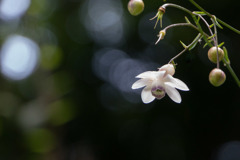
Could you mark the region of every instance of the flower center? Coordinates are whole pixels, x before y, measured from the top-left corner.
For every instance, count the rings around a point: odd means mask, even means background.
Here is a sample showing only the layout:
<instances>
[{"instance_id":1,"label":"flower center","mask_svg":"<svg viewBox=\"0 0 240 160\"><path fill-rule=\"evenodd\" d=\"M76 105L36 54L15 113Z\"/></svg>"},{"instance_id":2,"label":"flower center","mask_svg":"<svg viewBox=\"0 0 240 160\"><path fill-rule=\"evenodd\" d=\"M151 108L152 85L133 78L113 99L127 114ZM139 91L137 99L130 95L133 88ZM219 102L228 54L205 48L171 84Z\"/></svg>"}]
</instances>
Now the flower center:
<instances>
[{"instance_id":1,"label":"flower center","mask_svg":"<svg viewBox=\"0 0 240 160\"><path fill-rule=\"evenodd\" d=\"M164 97L165 95L165 89L163 87L159 86L155 87L153 87L151 91L152 95L158 99L160 99Z\"/></svg>"}]
</instances>

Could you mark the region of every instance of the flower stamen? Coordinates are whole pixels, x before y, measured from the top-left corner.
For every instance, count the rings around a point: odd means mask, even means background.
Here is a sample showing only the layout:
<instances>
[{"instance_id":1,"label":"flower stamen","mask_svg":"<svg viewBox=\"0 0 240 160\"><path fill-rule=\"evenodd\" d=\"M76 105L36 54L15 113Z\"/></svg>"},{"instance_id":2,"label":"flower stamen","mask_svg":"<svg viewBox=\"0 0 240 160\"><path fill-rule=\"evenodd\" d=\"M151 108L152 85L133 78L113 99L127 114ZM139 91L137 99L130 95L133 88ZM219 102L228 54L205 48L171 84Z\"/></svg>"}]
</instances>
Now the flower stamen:
<instances>
[{"instance_id":1,"label":"flower stamen","mask_svg":"<svg viewBox=\"0 0 240 160\"><path fill-rule=\"evenodd\" d=\"M165 95L165 89L163 87L159 86L155 87L153 87L151 91L152 95L158 99L160 99L164 97Z\"/></svg>"}]
</instances>

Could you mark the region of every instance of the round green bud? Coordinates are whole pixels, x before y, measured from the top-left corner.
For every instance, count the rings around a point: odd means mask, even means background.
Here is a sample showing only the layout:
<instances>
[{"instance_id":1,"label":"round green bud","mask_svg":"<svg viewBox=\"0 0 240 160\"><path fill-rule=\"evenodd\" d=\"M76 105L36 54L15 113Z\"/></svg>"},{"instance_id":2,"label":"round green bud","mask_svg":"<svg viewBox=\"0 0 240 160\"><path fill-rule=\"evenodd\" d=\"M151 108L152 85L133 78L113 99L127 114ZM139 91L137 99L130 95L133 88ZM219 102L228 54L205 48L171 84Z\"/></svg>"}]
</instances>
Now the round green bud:
<instances>
[{"instance_id":1,"label":"round green bud","mask_svg":"<svg viewBox=\"0 0 240 160\"><path fill-rule=\"evenodd\" d=\"M217 63L217 49L214 45L214 47L211 47L208 52L208 57L211 62L216 63ZM219 62L223 59L224 55L224 51L220 48L218 47Z\"/></svg>"},{"instance_id":2,"label":"round green bud","mask_svg":"<svg viewBox=\"0 0 240 160\"><path fill-rule=\"evenodd\" d=\"M216 68L212 70L209 75L209 80L212 85L216 87L220 86L224 83L226 79L226 75L225 74L221 69Z\"/></svg>"},{"instance_id":3,"label":"round green bud","mask_svg":"<svg viewBox=\"0 0 240 160\"><path fill-rule=\"evenodd\" d=\"M136 16L143 12L144 8L144 4L142 0L130 0L128 4L128 9L131 15Z\"/></svg>"}]
</instances>

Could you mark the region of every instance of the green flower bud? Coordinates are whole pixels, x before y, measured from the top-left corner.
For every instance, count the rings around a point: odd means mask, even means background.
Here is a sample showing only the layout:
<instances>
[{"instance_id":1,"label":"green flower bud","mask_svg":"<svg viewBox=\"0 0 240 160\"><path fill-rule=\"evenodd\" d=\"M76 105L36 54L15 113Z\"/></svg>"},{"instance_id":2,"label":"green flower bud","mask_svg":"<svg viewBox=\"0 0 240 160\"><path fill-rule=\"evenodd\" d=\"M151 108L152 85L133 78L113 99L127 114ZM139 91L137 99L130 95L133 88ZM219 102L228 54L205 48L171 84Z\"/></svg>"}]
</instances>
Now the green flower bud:
<instances>
[{"instance_id":1,"label":"green flower bud","mask_svg":"<svg viewBox=\"0 0 240 160\"><path fill-rule=\"evenodd\" d=\"M142 0L130 0L128 4L128 9L131 15L136 16L143 12L144 8L144 4Z\"/></svg>"},{"instance_id":2,"label":"green flower bud","mask_svg":"<svg viewBox=\"0 0 240 160\"><path fill-rule=\"evenodd\" d=\"M217 87L221 85L225 82L226 78L226 77L225 73L220 69L216 68L212 70L209 75L209 80L210 82L213 86Z\"/></svg>"},{"instance_id":3,"label":"green flower bud","mask_svg":"<svg viewBox=\"0 0 240 160\"><path fill-rule=\"evenodd\" d=\"M214 45L214 47L211 47L208 52L208 57L211 62L216 63L217 63L217 49ZM223 59L224 55L224 51L220 48L218 46L218 52L219 62Z\"/></svg>"}]
</instances>

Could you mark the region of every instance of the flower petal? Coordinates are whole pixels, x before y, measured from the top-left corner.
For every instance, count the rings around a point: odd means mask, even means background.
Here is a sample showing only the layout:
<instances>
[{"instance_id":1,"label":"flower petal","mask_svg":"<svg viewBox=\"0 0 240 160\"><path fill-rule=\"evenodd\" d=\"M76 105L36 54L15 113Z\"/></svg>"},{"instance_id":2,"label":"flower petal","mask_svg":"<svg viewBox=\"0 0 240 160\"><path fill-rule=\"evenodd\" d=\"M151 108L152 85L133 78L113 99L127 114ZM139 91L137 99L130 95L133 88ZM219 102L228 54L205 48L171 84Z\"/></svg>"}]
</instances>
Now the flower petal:
<instances>
[{"instance_id":1,"label":"flower petal","mask_svg":"<svg viewBox=\"0 0 240 160\"><path fill-rule=\"evenodd\" d=\"M156 71L147 71L145 72L144 72L136 76L136 78L149 78L150 79L155 77L156 73Z\"/></svg>"},{"instance_id":2,"label":"flower petal","mask_svg":"<svg viewBox=\"0 0 240 160\"><path fill-rule=\"evenodd\" d=\"M145 86L150 83L151 83L151 80L147 79L141 79L137 81L132 85L132 89L136 89L141 88Z\"/></svg>"},{"instance_id":3,"label":"flower petal","mask_svg":"<svg viewBox=\"0 0 240 160\"><path fill-rule=\"evenodd\" d=\"M165 70L163 71L159 71L156 73L156 77L157 79L162 81L162 79L164 76L166 72Z\"/></svg>"},{"instance_id":4,"label":"flower petal","mask_svg":"<svg viewBox=\"0 0 240 160\"><path fill-rule=\"evenodd\" d=\"M152 95L151 91L151 87L148 86L146 87L142 90L141 95L142 101L146 104L151 102L156 98Z\"/></svg>"},{"instance_id":5,"label":"flower petal","mask_svg":"<svg viewBox=\"0 0 240 160\"><path fill-rule=\"evenodd\" d=\"M173 87L167 83L166 85L165 83L165 88L166 92L168 95L173 101L177 103L181 103L181 97L178 91Z\"/></svg>"},{"instance_id":6,"label":"flower petal","mask_svg":"<svg viewBox=\"0 0 240 160\"><path fill-rule=\"evenodd\" d=\"M160 34L158 39L155 43L155 46L162 38L163 34Z\"/></svg>"},{"instance_id":7,"label":"flower petal","mask_svg":"<svg viewBox=\"0 0 240 160\"><path fill-rule=\"evenodd\" d=\"M189 91L189 89L186 84L182 81L178 79L171 76L172 75L167 75L165 79L166 82L165 81L165 85L167 83L169 85L175 88L185 91Z\"/></svg>"},{"instance_id":8,"label":"flower petal","mask_svg":"<svg viewBox=\"0 0 240 160\"><path fill-rule=\"evenodd\" d=\"M163 78L166 72L167 71L159 71L157 72L156 73L156 74L152 81L151 86L154 87L163 86L164 84L163 85L164 81Z\"/></svg>"}]
</instances>

